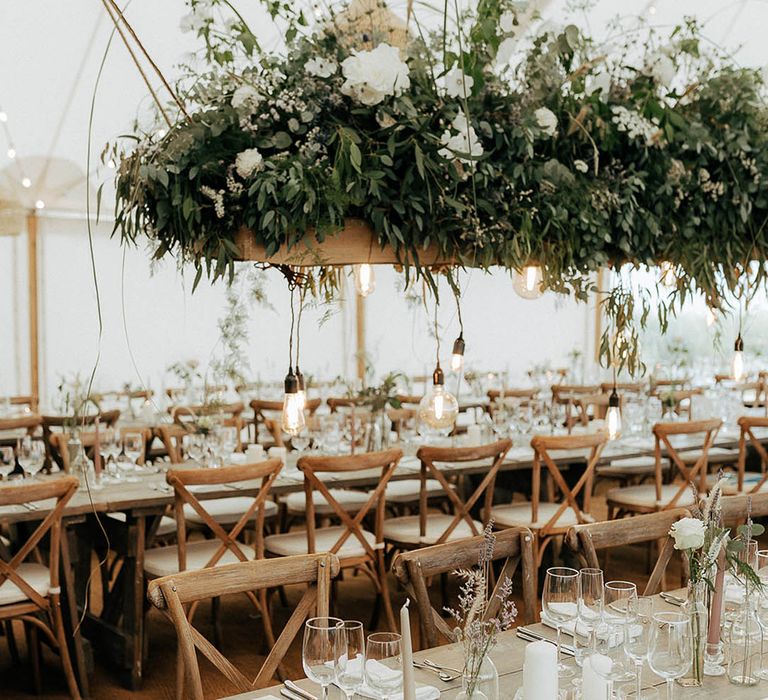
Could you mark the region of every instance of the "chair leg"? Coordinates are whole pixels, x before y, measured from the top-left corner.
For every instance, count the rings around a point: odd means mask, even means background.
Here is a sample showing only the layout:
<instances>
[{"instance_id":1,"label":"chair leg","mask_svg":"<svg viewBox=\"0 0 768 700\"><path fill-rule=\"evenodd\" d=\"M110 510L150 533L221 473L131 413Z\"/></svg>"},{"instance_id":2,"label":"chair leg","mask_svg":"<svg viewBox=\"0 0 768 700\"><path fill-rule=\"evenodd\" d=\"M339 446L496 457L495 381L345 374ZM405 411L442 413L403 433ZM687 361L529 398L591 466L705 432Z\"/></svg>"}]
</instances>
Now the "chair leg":
<instances>
[{"instance_id":1,"label":"chair leg","mask_svg":"<svg viewBox=\"0 0 768 700\"><path fill-rule=\"evenodd\" d=\"M58 595L51 595L51 603L54 625L55 629L54 632L58 643L60 658L70 695L73 700L80 700L81 696L72 665L64 629L62 614Z\"/></svg>"},{"instance_id":2,"label":"chair leg","mask_svg":"<svg viewBox=\"0 0 768 700\"><path fill-rule=\"evenodd\" d=\"M41 651L38 630L34 624L24 622L24 624L27 652L30 664L32 679L33 694L42 695L42 684L40 662Z\"/></svg>"},{"instance_id":3,"label":"chair leg","mask_svg":"<svg viewBox=\"0 0 768 700\"><path fill-rule=\"evenodd\" d=\"M377 551L377 561L378 575L380 583L380 590L388 625L390 631L396 631L398 628L396 624L389 591L389 587L387 577L387 573L384 560L384 553L381 549Z\"/></svg>"},{"instance_id":4,"label":"chair leg","mask_svg":"<svg viewBox=\"0 0 768 700\"><path fill-rule=\"evenodd\" d=\"M9 619L4 622L4 633L6 637L10 656L14 665L19 665L20 659L15 637L12 623Z\"/></svg>"},{"instance_id":5,"label":"chair leg","mask_svg":"<svg viewBox=\"0 0 768 700\"><path fill-rule=\"evenodd\" d=\"M211 622L213 629L213 643L216 648L221 649L222 639L221 616L221 601L219 597L216 597L211 600Z\"/></svg>"}]
</instances>

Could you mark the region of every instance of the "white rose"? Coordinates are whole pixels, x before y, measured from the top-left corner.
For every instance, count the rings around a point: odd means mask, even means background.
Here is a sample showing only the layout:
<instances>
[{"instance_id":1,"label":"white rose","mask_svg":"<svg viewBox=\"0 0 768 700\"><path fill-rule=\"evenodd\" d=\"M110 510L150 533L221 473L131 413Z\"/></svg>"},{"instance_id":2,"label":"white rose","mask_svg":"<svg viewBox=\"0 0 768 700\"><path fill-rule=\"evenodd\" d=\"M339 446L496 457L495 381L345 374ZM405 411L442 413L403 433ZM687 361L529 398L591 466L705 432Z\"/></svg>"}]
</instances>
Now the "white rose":
<instances>
[{"instance_id":1,"label":"white rose","mask_svg":"<svg viewBox=\"0 0 768 700\"><path fill-rule=\"evenodd\" d=\"M588 166L586 162L582 160L578 159L574 161L574 166L576 170L582 173L588 172Z\"/></svg>"},{"instance_id":2,"label":"white rose","mask_svg":"<svg viewBox=\"0 0 768 700\"><path fill-rule=\"evenodd\" d=\"M335 61L320 57L316 57L307 61L304 67L307 74L318 77L327 78L336 73L338 66Z\"/></svg>"},{"instance_id":3,"label":"white rose","mask_svg":"<svg viewBox=\"0 0 768 700\"><path fill-rule=\"evenodd\" d=\"M238 154L236 158L235 165L236 170L239 176L246 180L252 173L261 168L263 160L262 156L256 148L252 148L243 151Z\"/></svg>"},{"instance_id":4,"label":"white rose","mask_svg":"<svg viewBox=\"0 0 768 700\"><path fill-rule=\"evenodd\" d=\"M505 65L509 63L514 52L516 44L514 39L511 36L501 41L497 50L496 61L498 65Z\"/></svg>"},{"instance_id":5,"label":"white rose","mask_svg":"<svg viewBox=\"0 0 768 700\"><path fill-rule=\"evenodd\" d=\"M666 53L658 52L650 56L644 70L645 73L652 76L660 85L669 86L676 76L677 70L674 62Z\"/></svg>"},{"instance_id":6,"label":"white rose","mask_svg":"<svg viewBox=\"0 0 768 700\"><path fill-rule=\"evenodd\" d=\"M679 520L672 525L669 534L674 540L674 548L678 550L699 549L704 545L705 533L704 523L699 519L690 517L686 517Z\"/></svg>"},{"instance_id":7,"label":"white rose","mask_svg":"<svg viewBox=\"0 0 768 700\"><path fill-rule=\"evenodd\" d=\"M447 95L452 98L463 97L471 95L474 80L471 76L465 75L461 68L455 66L445 77L445 87Z\"/></svg>"},{"instance_id":8,"label":"white rose","mask_svg":"<svg viewBox=\"0 0 768 700\"><path fill-rule=\"evenodd\" d=\"M545 107L539 107L534 114L538 125L546 135L553 136L557 129L558 121L556 116L552 111Z\"/></svg>"},{"instance_id":9,"label":"white rose","mask_svg":"<svg viewBox=\"0 0 768 700\"><path fill-rule=\"evenodd\" d=\"M261 99L259 94L251 85L243 84L235 90L231 99L231 106L238 111L251 110L257 106Z\"/></svg>"},{"instance_id":10,"label":"white rose","mask_svg":"<svg viewBox=\"0 0 768 700\"><path fill-rule=\"evenodd\" d=\"M506 34L512 32L514 29L516 16L514 12L506 11L500 16L499 21L499 27L502 32Z\"/></svg>"},{"instance_id":11,"label":"white rose","mask_svg":"<svg viewBox=\"0 0 768 700\"><path fill-rule=\"evenodd\" d=\"M388 96L399 95L410 86L407 64L400 59L399 49L384 43L369 51L356 51L342 62L341 66L345 81L341 89L342 93L368 106L380 103Z\"/></svg>"}]
</instances>

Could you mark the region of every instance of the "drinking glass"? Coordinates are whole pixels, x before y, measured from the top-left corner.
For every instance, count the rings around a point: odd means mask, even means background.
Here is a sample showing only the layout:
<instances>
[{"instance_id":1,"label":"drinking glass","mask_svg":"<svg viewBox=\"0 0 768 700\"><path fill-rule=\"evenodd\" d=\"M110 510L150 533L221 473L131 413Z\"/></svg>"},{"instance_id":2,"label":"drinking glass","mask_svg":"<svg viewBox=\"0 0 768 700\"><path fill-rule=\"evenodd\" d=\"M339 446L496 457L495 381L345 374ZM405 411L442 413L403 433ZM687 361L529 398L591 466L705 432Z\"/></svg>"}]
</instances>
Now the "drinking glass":
<instances>
[{"instance_id":1,"label":"drinking glass","mask_svg":"<svg viewBox=\"0 0 768 700\"><path fill-rule=\"evenodd\" d=\"M101 452L105 457L105 471L108 476L110 481L116 482L122 480L122 476L117 466L117 460L122 451L122 443L119 429L115 428L104 431L103 437L100 441Z\"/></svg>"},{"instance_id":2,"label":"drinking glass","mask_svg":"<svg viewBox=\"0 0 768 700\"><path fill-rule=\"evenodd\" d=\"M125 433L123 437L123 450L125 455L131 462L134 470L140 469L138 462L144 451L144 436L140 433Z\"/></svg>"},{"instance_id":3,"label":"drinking glass","mask_svg":"<svg viewBox=\"0 0 768 700\"><path fill-rule=\"evenodd\" d=\"M184 435L182 440L184 452L187 458L196 462L201 462L204 456L204 445L200 435L191 432L190 434Z\"/></svg>"},{"instance_id":4,"label":"drinking glass","mask_svg":"<svg viewBox=\"0 0 768 700\"><path fill-rule=\"evenodd\" d=\"M365 677L368 685L380 695L383 700L388 700L403 690L403 674L400 656L401 650L401 635L396 633L387 633L375 633L368 636L365 658Z\"/></svg>"},{"instance_id":5,"label":"drinking glass","mask_svg":"<svg viewBox=\"0 0 768 700\"><path fill-rule=\"evenodd\" d=\"M343 623L342 619L331 617L316 617L308 619L305 623L302 650L302 661L304 672L308 678L321 686L321 700L328 700L328 687L335 679L335 669L342 651Z\"/></svg>"},{"instance_id":6,"label":"drinking glass","mask_svg":"<svg viewBox=\"0 0 768 700\"><path fill-rule=\"evenodd\" d=\"M335 668L335 682L344 693L347 699L351 699L362 686L364 680L365 662L365 642L362 622L346 619L343 623L343 630L340 655Z\"/></svg>"},{"instance_id":7,"label":"drinking glass","mask_svg":"<svg viewBox=\"0 0 768 700\"><path fill-rule=\"evenodd\" d=\"M637 598L637 591L636 584L628 581L616 580L605 583L604 595L605 615L607 620L621 624L628 622L630 613L630 601Z\"/></svg>"},{"instance_id":8,"label":"drinking glass","mask_svg":"<svg viewBox=\"0 0 768 700\"><path fill-rule=\"evenodd\" d=\"M547 570L542 597L542 604L544 612L551 621L555 623L557 630L557 655L559 676L565 678L574 674L574 670L561 662L561 639L562 627L566 622L576 621L578 614L578 603L580 596L580 572L574 569L565 567L552 567Z\"/></svg>"},{"instance_id":9,"label":"drinking glass","mask_svg":"<svg viewBox=\"0 0 768 700\"><path fill-rule=\"evenodd\" d=\"M589 632L588 648L594 652L596 648L596 639L597 629L603 617L604 593L604 577L602 569L592 568L582 568L580 572L580 596L578 602L578 621L585 626Z\"/></svg>"},{"instance_id":10,"label":"drinking glass","mask_svg":"<svg viewBox=\"0 0 768 700\"><path fill-rule=\"evenodd\" d=\"M667 700L673 700L674 690L674 680L684 676L692 664L692 639L689 616L683 613L673 612L660 612L653 616L651 624L648 659L651 670L659 676L665 679L667 686Z\"/></svg>"},{"instance_id":11,"label":"drinking glass","mask_svg":"<svg viewBox=\"0 0 768 700\"><path fill-rule=\"evenodd\" d=\"M630 598L628 614L631 621L625 627L624 647L627 656L635 663L636 671L636 693L634 697L641 700L642 696L642 690L641 675L643 664L646 660L648 655L653 607L653 598L645 597Z\"/></svg>"},{"instance_id":12,"label":"drinking glass","mask_svg":"<svg viewBox=\"0 0 768 700\"><path fill-rule=\"evenodd\" d=\"M27 479L33 480L38 472L42 469L45 461L45 448L43 443L38 440L33 440L30 436L26 436L17 442L17 455L18 461Z\"/></svg>"},{"instance_id":13,"label":"drinking glass","mask_svg":"<svg viewBox=\"0 0 768 700\"><path fill-rule=\"evenodd\" d=\"M15 468L15 457L14 448L7 446L0 447L0 481L5 480Z\"/></svg>"}]
</instances>

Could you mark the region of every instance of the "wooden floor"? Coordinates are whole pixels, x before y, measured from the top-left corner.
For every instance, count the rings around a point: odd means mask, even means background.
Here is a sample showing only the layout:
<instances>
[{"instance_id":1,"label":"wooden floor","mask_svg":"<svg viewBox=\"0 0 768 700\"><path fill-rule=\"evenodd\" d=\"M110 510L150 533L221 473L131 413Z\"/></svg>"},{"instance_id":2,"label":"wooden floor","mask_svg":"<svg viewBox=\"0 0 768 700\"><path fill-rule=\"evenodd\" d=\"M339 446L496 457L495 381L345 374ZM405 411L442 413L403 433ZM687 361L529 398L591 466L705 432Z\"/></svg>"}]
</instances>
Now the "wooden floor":
<instances>
[{"instance_id":1,"label":"wooden floor","mask_svg":"<svg viewBox=\"0 0 768 700\"><path fill-rule=\"evenodd\" d=\"M142 692L131 692L120 686L111 670L96 653L96 669L91 681L91 696L97 700L122 700L139 697L154 700L175 698L176 641L172 626L154 610L149 613L149 649ZM247 675L255 675L264 654L262 628L259 620L250 616L253 610L244 596L222 600L222 617L224 632L223 652ZM32 692L29 668L23 664L19 667L12 666L5 638L0 637L0 700L26 700L37 697L53 700L64 700L68 697L55 655L46 652L44 673L45 685L43 696L37 696ZM363 619L367 629L374 601L368 580L363 576L348 575L338 586L336 615L349 619ZM645 547L613 551L605 574L608 579L628 579L644 584L647 578L648 553ZM235 691L224 678L216 673L206 660L200 659L206 697L219 698ZM305 676L301 668L301 638L293 644L286 661L287 672L294 677ZM273 602L273 620L278 631L292 610L282 607L276 596ZM202 633L208 635L211 629L208 606L201 606L196 618L196 624ZM401 605L406 596L392 582L391 588L397 604ZM289 604L298 600L302 591L288 589ZM435 590L436 607L440 608L439 592ZM23 635L19 628L16 638L22 641ZM672 571L672 584L678 572Z\"/></svg>"}]
</instances>

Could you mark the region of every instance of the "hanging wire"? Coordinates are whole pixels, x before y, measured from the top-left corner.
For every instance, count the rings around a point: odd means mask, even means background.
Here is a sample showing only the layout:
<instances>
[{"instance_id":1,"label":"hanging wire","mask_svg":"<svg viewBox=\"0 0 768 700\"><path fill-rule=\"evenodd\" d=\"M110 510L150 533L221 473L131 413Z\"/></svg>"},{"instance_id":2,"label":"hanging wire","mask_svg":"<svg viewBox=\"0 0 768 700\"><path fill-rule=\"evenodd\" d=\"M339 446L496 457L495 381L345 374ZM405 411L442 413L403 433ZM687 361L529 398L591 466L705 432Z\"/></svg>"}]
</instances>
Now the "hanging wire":
<instances>
[{"instance_id":1,"label":"hanging wire","mask_svg":"<svg viewBox=\"0 0 768 700\"><path fill-rule=\"evenodd\" d=\"M434 313L434 324L436 343L436 364L439 368L440 360L439 362L440 350L440 341L438 321L438 313L439 303L436 298L435 302Z\"/></svg>"},{"instance_id":2,"label":"hanging wire","mask_svg":"<svg viewBox=\"0 0 768 700\"><path fill-rule=\"evenodd\" d=\"M289 349L289 367L290 373L292 373L293 351L293 342L295 323L294 297L295 287L291 285L290 292L290 300L291 322L290 326Z\"/></svg>"},{"instance_id":3,"label":"hanging wire","mask_svg":"<svg viewBox=\"0 0 768 700\"><path fill-rule=\"evenodd\" d=\"M302 315L305 304L304 303L306 292L306 287L302 286L300 290L298 315L296 327L296 360L295 365L298 370L300 357L300 338Z\"/></svg>"}]
</instances>

